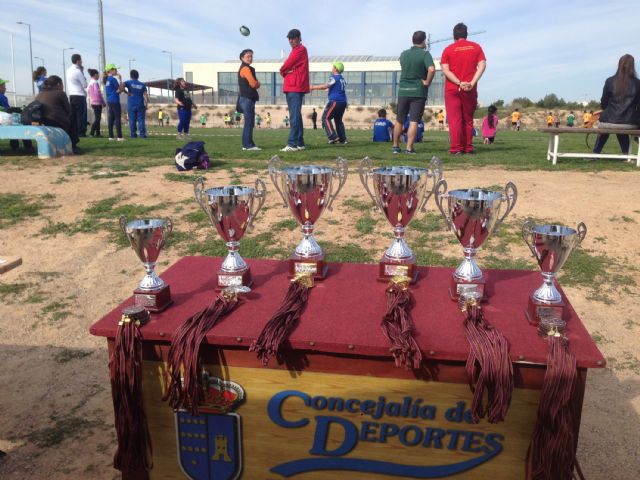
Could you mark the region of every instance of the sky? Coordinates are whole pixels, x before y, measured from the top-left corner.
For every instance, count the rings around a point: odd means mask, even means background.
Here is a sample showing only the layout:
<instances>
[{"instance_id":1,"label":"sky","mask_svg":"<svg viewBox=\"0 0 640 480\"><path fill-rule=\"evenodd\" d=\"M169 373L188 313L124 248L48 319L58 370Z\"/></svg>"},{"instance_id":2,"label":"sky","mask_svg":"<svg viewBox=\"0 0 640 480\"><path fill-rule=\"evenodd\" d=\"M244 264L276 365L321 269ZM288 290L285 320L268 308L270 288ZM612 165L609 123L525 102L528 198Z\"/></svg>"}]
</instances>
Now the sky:
<instances>
[{"instance_id":1,"label":"sky","mask_svg":"<svg viewBox=\"0 0 640 480\"><path fill-rule=\"evenodd\" d=\"M173 51L174 76L182 74L182 62L213 62L234 59L243 48L253 48L255 58L279 58L281 50L289 51L286 34L290 28L299 28L310 55L397 55L410 46L412 33L419 29L431 34L432 40L451 38L452 26L461 21L473 31L487 31L468 38L481 44L487 58L487 69L479 85L479 97L482 104L524 96L537 100L551 92L567 100L599 99L605 79L615 73L619 57L628 52L640 61L640 5L638 0L542 0L531 2L505 0L448 2L427 0L416 2L329 0L318 2L271 0L266 1L160 0L103 0L107 63L114 63L127 73L130 58L142 81L170 77L170 57L161 50ZM97 67L99 57L98 0L0 0L3 21L0 26L0 78L11 80L10 33L14 35L15 70L17 91L21 95L31 92L28 29L17 21L31 23L33 56L43 58L49 74L62 75L62 48L74 47L65 53L67 67L72 53L82 53L85 67ZM433 44L431 52L438 59L448 41ZM242 24L252 29L249 37L240 36L239 29ZM34 58L34 67L43 62Z\"/></svg>"}]
</instances>

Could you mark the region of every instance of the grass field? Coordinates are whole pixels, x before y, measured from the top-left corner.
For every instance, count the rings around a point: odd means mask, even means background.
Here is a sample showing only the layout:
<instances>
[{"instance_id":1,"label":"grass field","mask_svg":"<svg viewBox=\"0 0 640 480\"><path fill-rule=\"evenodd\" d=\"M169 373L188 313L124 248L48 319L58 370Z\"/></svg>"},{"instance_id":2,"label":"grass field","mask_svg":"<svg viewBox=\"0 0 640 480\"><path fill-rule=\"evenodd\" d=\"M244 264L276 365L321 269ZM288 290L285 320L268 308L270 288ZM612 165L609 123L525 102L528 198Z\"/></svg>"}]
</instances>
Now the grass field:
<instances>
[{"instance_id":1,"label":"grass field","mask_svg":"<svg viewBox=\"0 0 640 480\"><path fill-rule=\"evenodd\" d=\"M546 160L548 135L536 132L521 132L499 131L495 145L483 146L481 137L476 139L476 154L460 157L453 157L448 154L448 133L444 131L426 131L425 142L416 145L417 156L391 154L391 144L371 142L371 130L348 130L349 145L328 145L322 130L305 130L306 151L286 153L278 151L286 144L288 129L256 129L254 139L264 150L260 152L246 152L241 150L241 129L197 128L192 130L193 140L203 140L215 166L262 168L270 157L278 153L283 160L295 163L308 162L333 162L337 156L342 156L353 165L365 156L371 157L377 165L404 164L413 165L423 164L434 155L441 157L447 167L464 169L473 167L496 166L518 170L572 170L576 171L635 170L635 164L623 161L611 160L586 161L582 159L560 159L556 167ZM166 164L172 161L176 147L183 143L175 140L175 127L151 127L149 139L128 139L122 143L110 142L104 137L99 139L83 138L80 144L89 169L111 167L116 171L136 169ZM0 141L0 165L6 162L28 166L38 166L42 163L34 156L10 152L8 141ZM560 144L564 151L589 152L583 135L564 135ZM615 138L611 138L603 153L619 153L619 147ZM96 163L96 157L109 157L109 164ZM593 146L595 135L589 135L589 145Z\"/></svg>"}]
</instances>

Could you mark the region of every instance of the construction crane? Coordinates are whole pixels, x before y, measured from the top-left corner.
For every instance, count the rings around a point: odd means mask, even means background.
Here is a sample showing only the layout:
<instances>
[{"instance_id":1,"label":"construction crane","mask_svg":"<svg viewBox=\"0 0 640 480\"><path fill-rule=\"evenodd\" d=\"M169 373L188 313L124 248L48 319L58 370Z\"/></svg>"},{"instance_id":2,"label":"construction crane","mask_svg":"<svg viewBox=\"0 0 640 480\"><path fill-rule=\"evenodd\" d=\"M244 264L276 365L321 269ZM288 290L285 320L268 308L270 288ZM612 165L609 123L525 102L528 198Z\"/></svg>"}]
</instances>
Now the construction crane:
<instances>
[{"instance_id":1,"label":"construction crane","mask_svg":"<svg viewBox=\"0 0 640 480\"><path fill-rule=\"evenodd\" d=\"M431 47L432 44L444 42L448 41L452 41L452 37L443 38L431 41L431 34L428 34L427 40L426 45L427 43L427 50L429 51ZM481 31L479 31L468 33L468 36L472 36L487 33L486 29Z\"/></svg>"}]
</instances>

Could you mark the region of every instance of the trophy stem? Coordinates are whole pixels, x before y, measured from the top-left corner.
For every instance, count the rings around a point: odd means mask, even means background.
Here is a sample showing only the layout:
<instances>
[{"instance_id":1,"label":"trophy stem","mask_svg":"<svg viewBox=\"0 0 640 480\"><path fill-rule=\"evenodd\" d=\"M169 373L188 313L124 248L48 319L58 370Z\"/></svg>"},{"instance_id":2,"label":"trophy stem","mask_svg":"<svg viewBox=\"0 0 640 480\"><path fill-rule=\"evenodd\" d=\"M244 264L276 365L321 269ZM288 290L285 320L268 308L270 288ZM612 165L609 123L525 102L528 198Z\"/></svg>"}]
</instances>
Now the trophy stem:
<instances>
[{"instance_id":1,"label":"trophy stem","mask_svg":"<svg viewBox=\"0 0 640 480\"><path fill-rule=\"evenodd\" d=\"M464 255L464 259L454 272L454 278L468 282L479 280L483 277L483 273L477 264L475 258L478 248L466 247L463 249Z\"/></svg>"},{"instance_id":2,"label":"trophy stem","mask_svg":"<svg viewBox=\"0 0 640 480\"><path fill-rule=\"evenodd\" d=\"M248 269L248 267L245 261L240 255L238 251L240 245L239 241L232 241L225 243L228 249L228 253L225 259L222 264L221 269L223 272L234 273L242 272Z\"/></svg>"},{"instance_id":3,"label":"trophy stem","mask_svg":"<svg viewBox=\"0 0 640 480\"><path fill-rule=\"evenodd\" d=\"M391 260L401 260L413 258L414 254L404 239L405 232L405 228L399 225L393 228L394 238L392 245L385 251L384 257Z\"/></svg>"},{"instance_id":4,"label":"trophy stem","mask_svg":"<svg viewBox=\"0 0 640 480\"><path fill-rule=\"evenodd\" d=\"M322 254L321 248L316 241L313 235L314 225L308 222L303 224L301 229L304 237L301 241L296 248L295 253L300 256L308 258L318 256Z\"/></svg>"},{"instance_id":5,"label":"trophy stem","mask_svg":"<svg viewBox=\"0 0 640 480\"><path fill-rule=\"evenodd\" d=\"M144 262L143 265L145 269L146 273L145 277L142 280L139 285L139 289L145 291L154 291L159 290L165 286L164 281L156 274L155 270L156 262Z\"/></svg>"},{"instance_id":6,"label":"trophy stem","mask_svg":"<svg viewBox=\"0 0 640 480\"><path fill-rule=\"evenodd\" d=\"M533 296L534 300L538 301L545 304L553 304L562 303L562 298L554 283L556 273L552 272L541 272L545 282L534 292Z\"/></svg>"}]
</instances>

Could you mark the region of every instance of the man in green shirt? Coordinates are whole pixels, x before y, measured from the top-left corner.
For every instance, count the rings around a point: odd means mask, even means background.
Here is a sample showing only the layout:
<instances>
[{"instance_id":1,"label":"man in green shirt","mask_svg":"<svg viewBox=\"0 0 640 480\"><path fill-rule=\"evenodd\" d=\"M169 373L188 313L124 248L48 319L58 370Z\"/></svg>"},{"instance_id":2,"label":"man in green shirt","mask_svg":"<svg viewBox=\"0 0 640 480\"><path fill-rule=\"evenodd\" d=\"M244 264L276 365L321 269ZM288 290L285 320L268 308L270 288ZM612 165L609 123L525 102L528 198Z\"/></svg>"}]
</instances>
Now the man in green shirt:
<instances>
[{"instance_id":1,"label":"man in green shirt","mask_svg":"<svg viewBox=\"0 0 640 480\"><path fill-rule=\"evenodd\" d=\"M409 113L410 121L407 136L406 154L414 154L413 146L417 133L418 123L423 116L428 92L428 88L432 81L435 73L435 68L432 56L426 49L426 33L422 31L416 31L412 38L413 45L410 49L403 51L400 57L401 73L398 92L397 113L393 136L393 153L400 153L399 140L402 133L404 121Z\"/></svg>"},{"instance_id":2,"label":"man in green shirt","mask_svg":"<svg viewBox=\"0 0 640 480\"><path fill-rule=\"evenodd\" d=\"M575 120L575 116L573 112L571 111L567 118L566 123L567 121L567 127L573 127L574 125Z\"/></svg>"}]
</instances>

